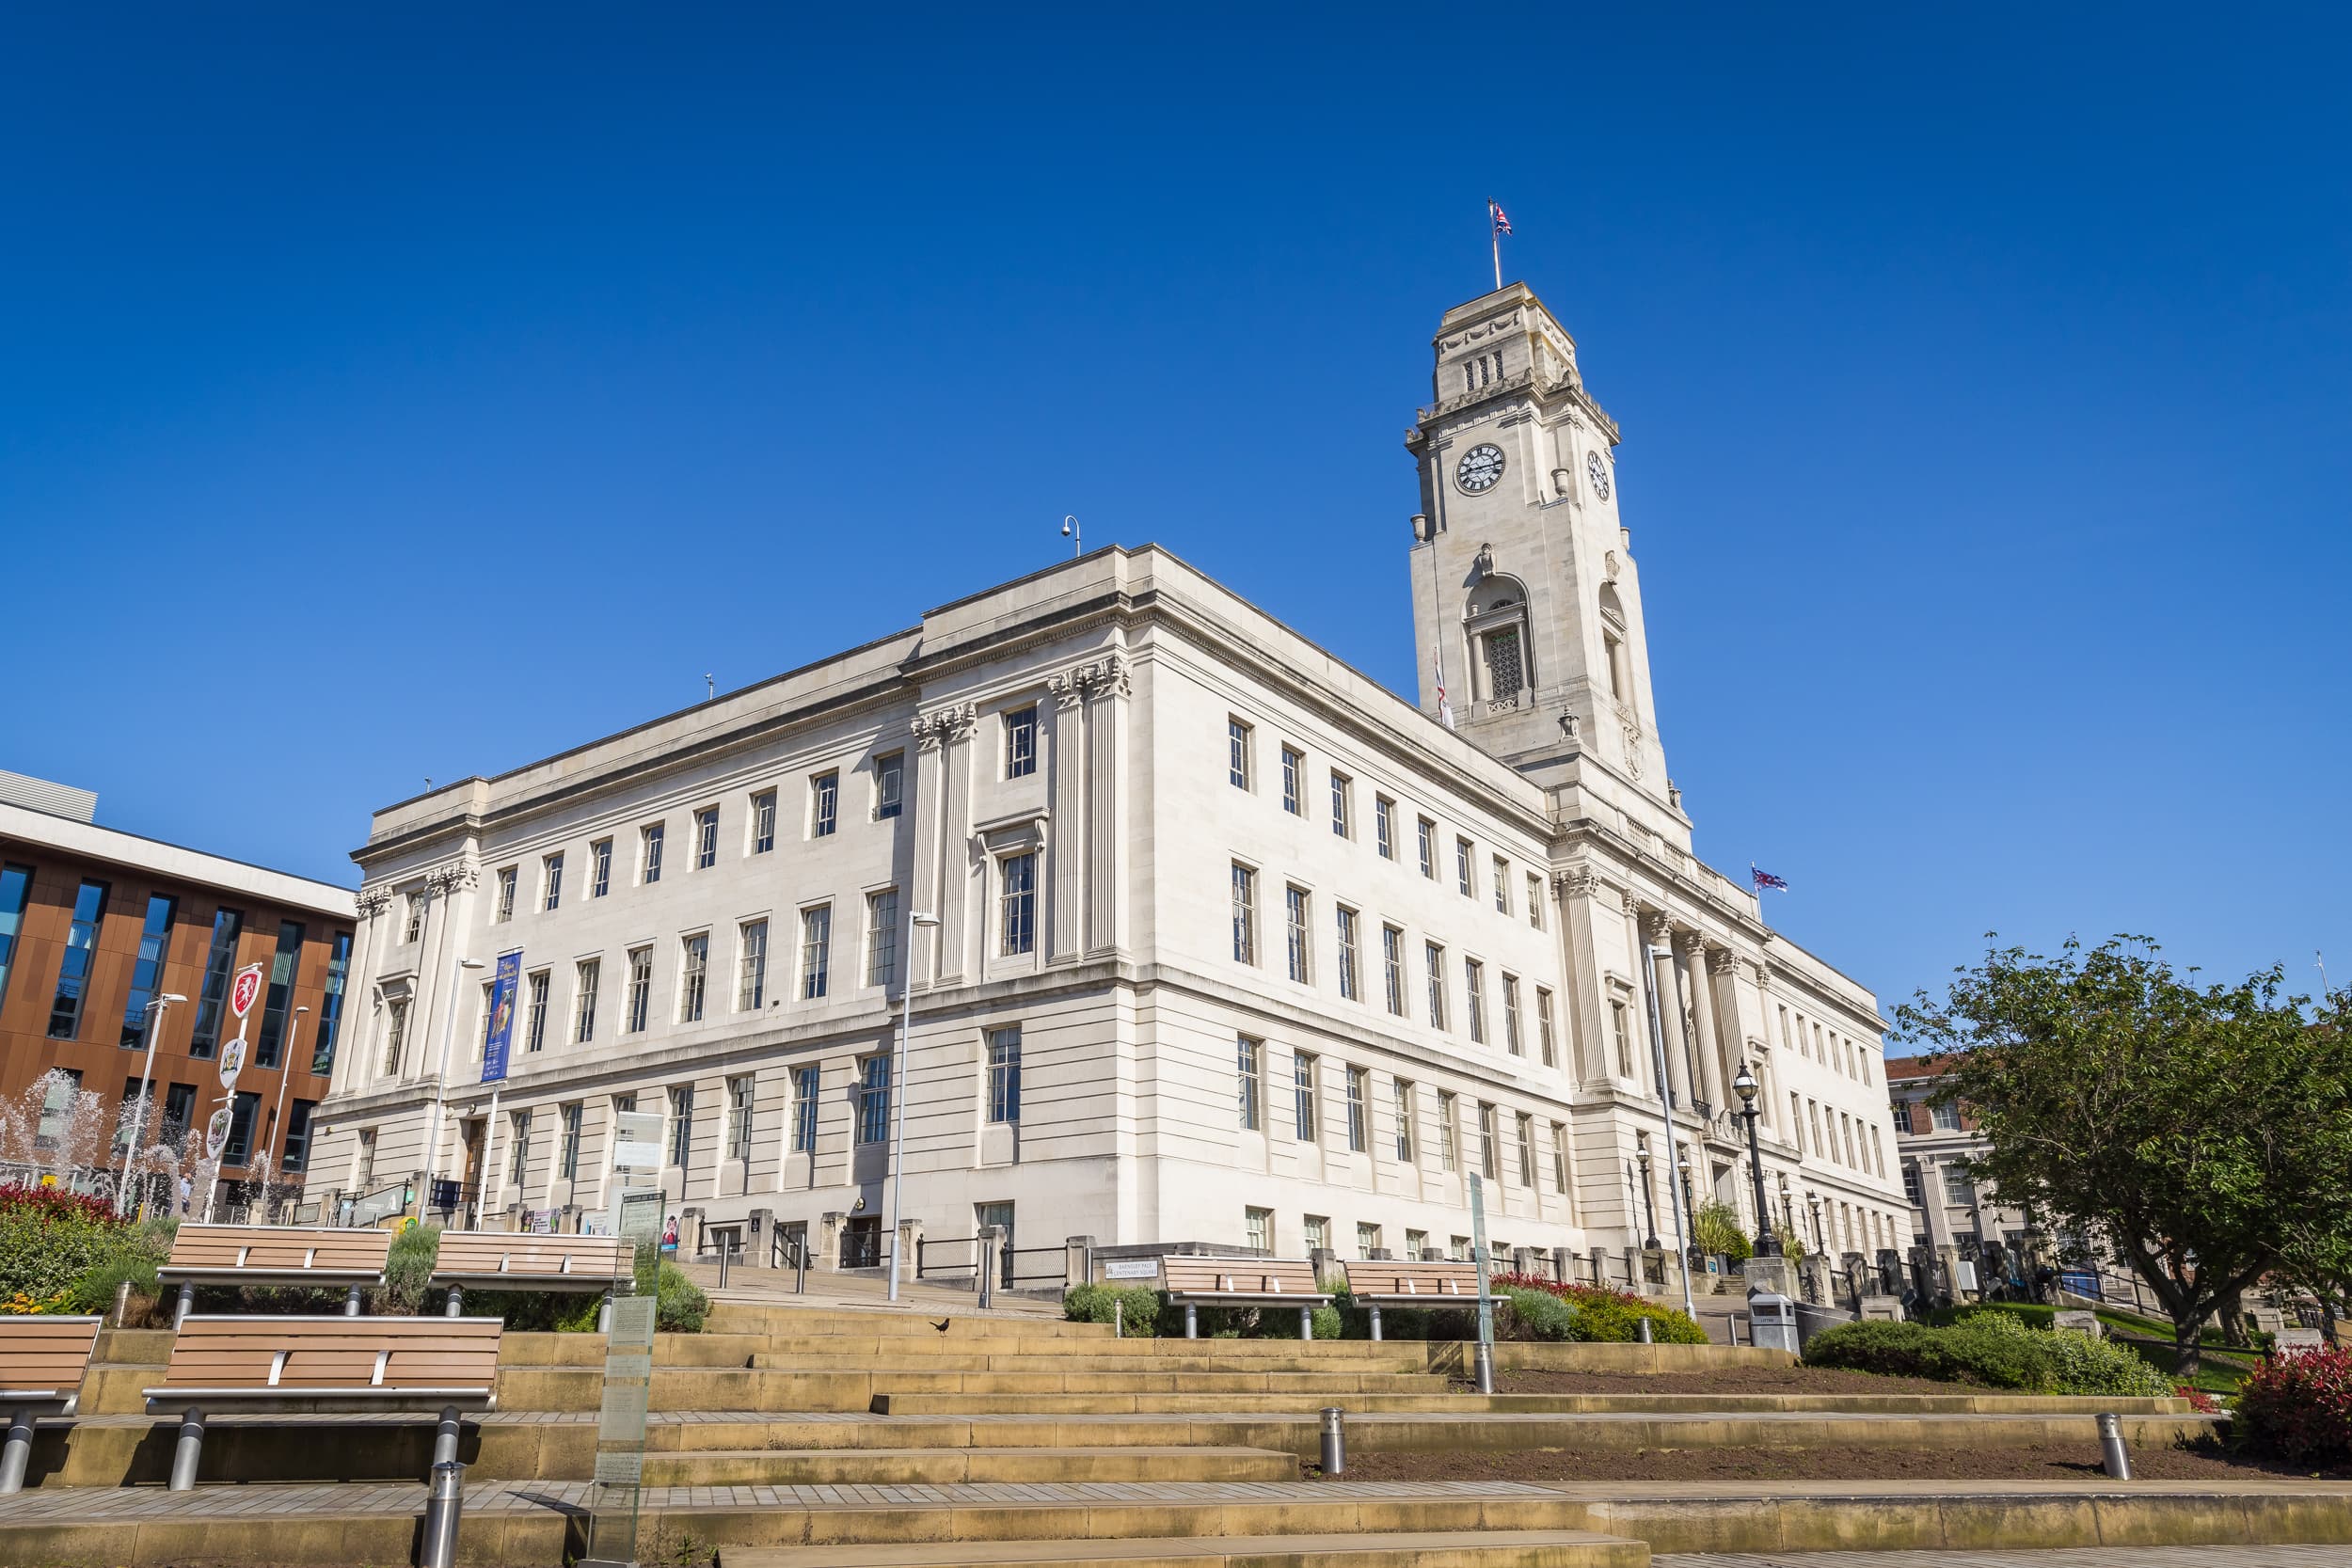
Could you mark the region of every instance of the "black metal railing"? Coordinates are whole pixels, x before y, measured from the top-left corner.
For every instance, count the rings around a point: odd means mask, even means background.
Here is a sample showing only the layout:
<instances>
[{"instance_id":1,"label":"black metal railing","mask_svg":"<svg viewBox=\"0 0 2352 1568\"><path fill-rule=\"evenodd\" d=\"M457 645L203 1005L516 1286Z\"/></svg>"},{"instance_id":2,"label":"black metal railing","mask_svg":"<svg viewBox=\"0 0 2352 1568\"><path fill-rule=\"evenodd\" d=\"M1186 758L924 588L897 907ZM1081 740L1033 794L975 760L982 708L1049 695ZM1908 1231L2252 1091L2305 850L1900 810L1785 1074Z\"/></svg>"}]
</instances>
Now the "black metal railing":
<instances>
[{"instance_id":1,"label":"black metal railing","mask_svg":"<svg viewBox=\"0 0 2352 1568\"><path fill-rule=\"evenodd\" d=\"M883 1245L883 1238L879 1231L867 1232L845 1231L841 1238L841 1267L846 1270L882 1268L887 1258Z\"/></svg>"},{"instance_id":2,"label":"black metal railing","mask_svg":"<svg viewBox=\"0 0 2352 1568\"><path fill-rule=\"evenodd\" d=\"M1001 1249L999 1288L1016 1289L1025 1285L1037 1286L1066 1281L1068 1249L1060 1244L1048 1247Z\"/></svg>"},{"instance_id":3,"label":"black metal railing","mask_svg":"<svg viewBox=\"0 0 2352 1568\"><path fill-rule=\"evenodd\" d=\"M918 1239L914 1273L917 1279L928 1278L966 1280L976 1275L978 1267L979 1238L925 1238Z\"/></svg>"}]
</instances>

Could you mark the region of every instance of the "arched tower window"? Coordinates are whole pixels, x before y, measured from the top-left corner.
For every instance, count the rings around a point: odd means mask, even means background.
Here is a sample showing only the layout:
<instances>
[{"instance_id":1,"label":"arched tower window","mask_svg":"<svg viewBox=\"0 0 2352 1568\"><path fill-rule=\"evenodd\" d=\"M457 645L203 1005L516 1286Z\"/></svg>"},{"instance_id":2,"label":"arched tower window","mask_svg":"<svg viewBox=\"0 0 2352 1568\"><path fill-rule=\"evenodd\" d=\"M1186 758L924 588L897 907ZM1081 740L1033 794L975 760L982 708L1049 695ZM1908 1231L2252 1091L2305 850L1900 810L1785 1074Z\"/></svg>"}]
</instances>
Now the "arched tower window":
<instances>
[{"instance_id":1,"label":"arched tower window","mask_svg":"<svg viewBox=\"0 0 2352 1568\"><path fill-rule=\"evenodd\" d=\"M1470 655L1473 698L1487 705L1516 705L1530 697L1535 683L1528 628L1526 589L1516 578L1489 574L1472 591L1465 604L1464 626Z\"/></svg>"},{"instance_id":2,"label":"arched tower window","mask_svg":"<svg viewBox=\"0 0 2352 1568\"><path fill-rule=\"evenodd\" d=\"M1629 652L1629 635L1623 607L1613 584L1604 583L1600 590L1599 606L1607 674L1611 693L1620 704L1631 704L1633 685Z\"/></svg>"}]
</instances>

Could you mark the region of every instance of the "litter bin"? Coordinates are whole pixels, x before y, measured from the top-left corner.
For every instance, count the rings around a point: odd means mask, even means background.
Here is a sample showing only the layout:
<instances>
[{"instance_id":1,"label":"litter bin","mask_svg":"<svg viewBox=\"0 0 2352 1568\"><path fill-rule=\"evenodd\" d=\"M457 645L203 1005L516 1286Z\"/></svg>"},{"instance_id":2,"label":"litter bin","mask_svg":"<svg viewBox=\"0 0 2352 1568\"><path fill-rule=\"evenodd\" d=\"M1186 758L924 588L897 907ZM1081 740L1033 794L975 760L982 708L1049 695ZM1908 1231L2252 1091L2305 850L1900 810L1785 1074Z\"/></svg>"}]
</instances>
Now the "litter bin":
<instances>
[{"instance_id":1,"label":"litter bin","mask_svg":"<svg viewBox=\"0 0 2352 1568\"><path fill-rule=\"evenodd\" d=\"M1760 1291L1749 1294L1748 1307L1752 1343L1756 1348L1780 1349L1795 1354L1800 1348L1795 1302L1776 1292Z\"/></svg>"}]
</instances>

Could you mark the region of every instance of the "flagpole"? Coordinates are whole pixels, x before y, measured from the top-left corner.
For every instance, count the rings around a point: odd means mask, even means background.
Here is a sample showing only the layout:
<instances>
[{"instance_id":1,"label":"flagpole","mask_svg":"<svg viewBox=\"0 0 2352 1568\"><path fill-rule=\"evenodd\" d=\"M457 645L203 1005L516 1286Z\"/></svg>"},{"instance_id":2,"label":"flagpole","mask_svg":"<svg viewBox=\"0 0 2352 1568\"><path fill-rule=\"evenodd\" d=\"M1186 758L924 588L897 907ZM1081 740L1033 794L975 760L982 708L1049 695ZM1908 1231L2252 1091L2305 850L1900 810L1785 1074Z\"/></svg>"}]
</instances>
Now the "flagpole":
<instances>
[{"instance_id":1,"label":"flagpole","mask_svg":"<svg viewBox=\"0 0 2352 1568\"><path fill-rule=\"evenodd\" d=\"M1489 206L1490 246L1493 261L1495 288L1498 293L1502 286L1500 264L1499 246L1500 231L1494 221L1493 206L1490 201Z\"/></svg>"}]
</instances>

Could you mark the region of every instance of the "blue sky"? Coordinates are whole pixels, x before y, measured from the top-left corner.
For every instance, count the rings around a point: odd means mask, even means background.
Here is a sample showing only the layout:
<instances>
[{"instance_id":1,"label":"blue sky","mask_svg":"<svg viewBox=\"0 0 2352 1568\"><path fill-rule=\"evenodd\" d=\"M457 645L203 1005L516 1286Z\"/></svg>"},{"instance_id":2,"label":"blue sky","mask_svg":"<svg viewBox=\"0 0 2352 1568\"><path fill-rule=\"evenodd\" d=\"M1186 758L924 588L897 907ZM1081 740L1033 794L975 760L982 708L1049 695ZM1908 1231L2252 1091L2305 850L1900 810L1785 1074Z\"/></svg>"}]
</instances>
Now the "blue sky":
<instances>
[{"instance_id":1,"label":"blue sky","mask_svg":"<svg viewBox=\"0 0 2352 1568\"><path fill-rule=\"evenodd\" d=\"M2344 22L2324 9L1653 8L893 10L887 23L736 8L239 7L0 19L0 505L9 613L0 617L0 765L99 790L102 822L346 882L372 808L467 772L492 772L761 677L912 623L922 610L1054 561L1066 511L1093 544L1161 542L1393 687L1412 690L1404 450L1438 314L1489 286L1482 199L1501 198L1518 229L1504 255L1577 335L1589 386L1625 427L1619 483L1644 575L1662 735L1707 857L1787 875L1774 921L1892 1002L1976 955L1988 929L2033 945L2127 929L2226 974L2279 960L2306 987L2319 947L2352 978L2345 804L2352 321Z\"/></svg>"}]
</instances>

